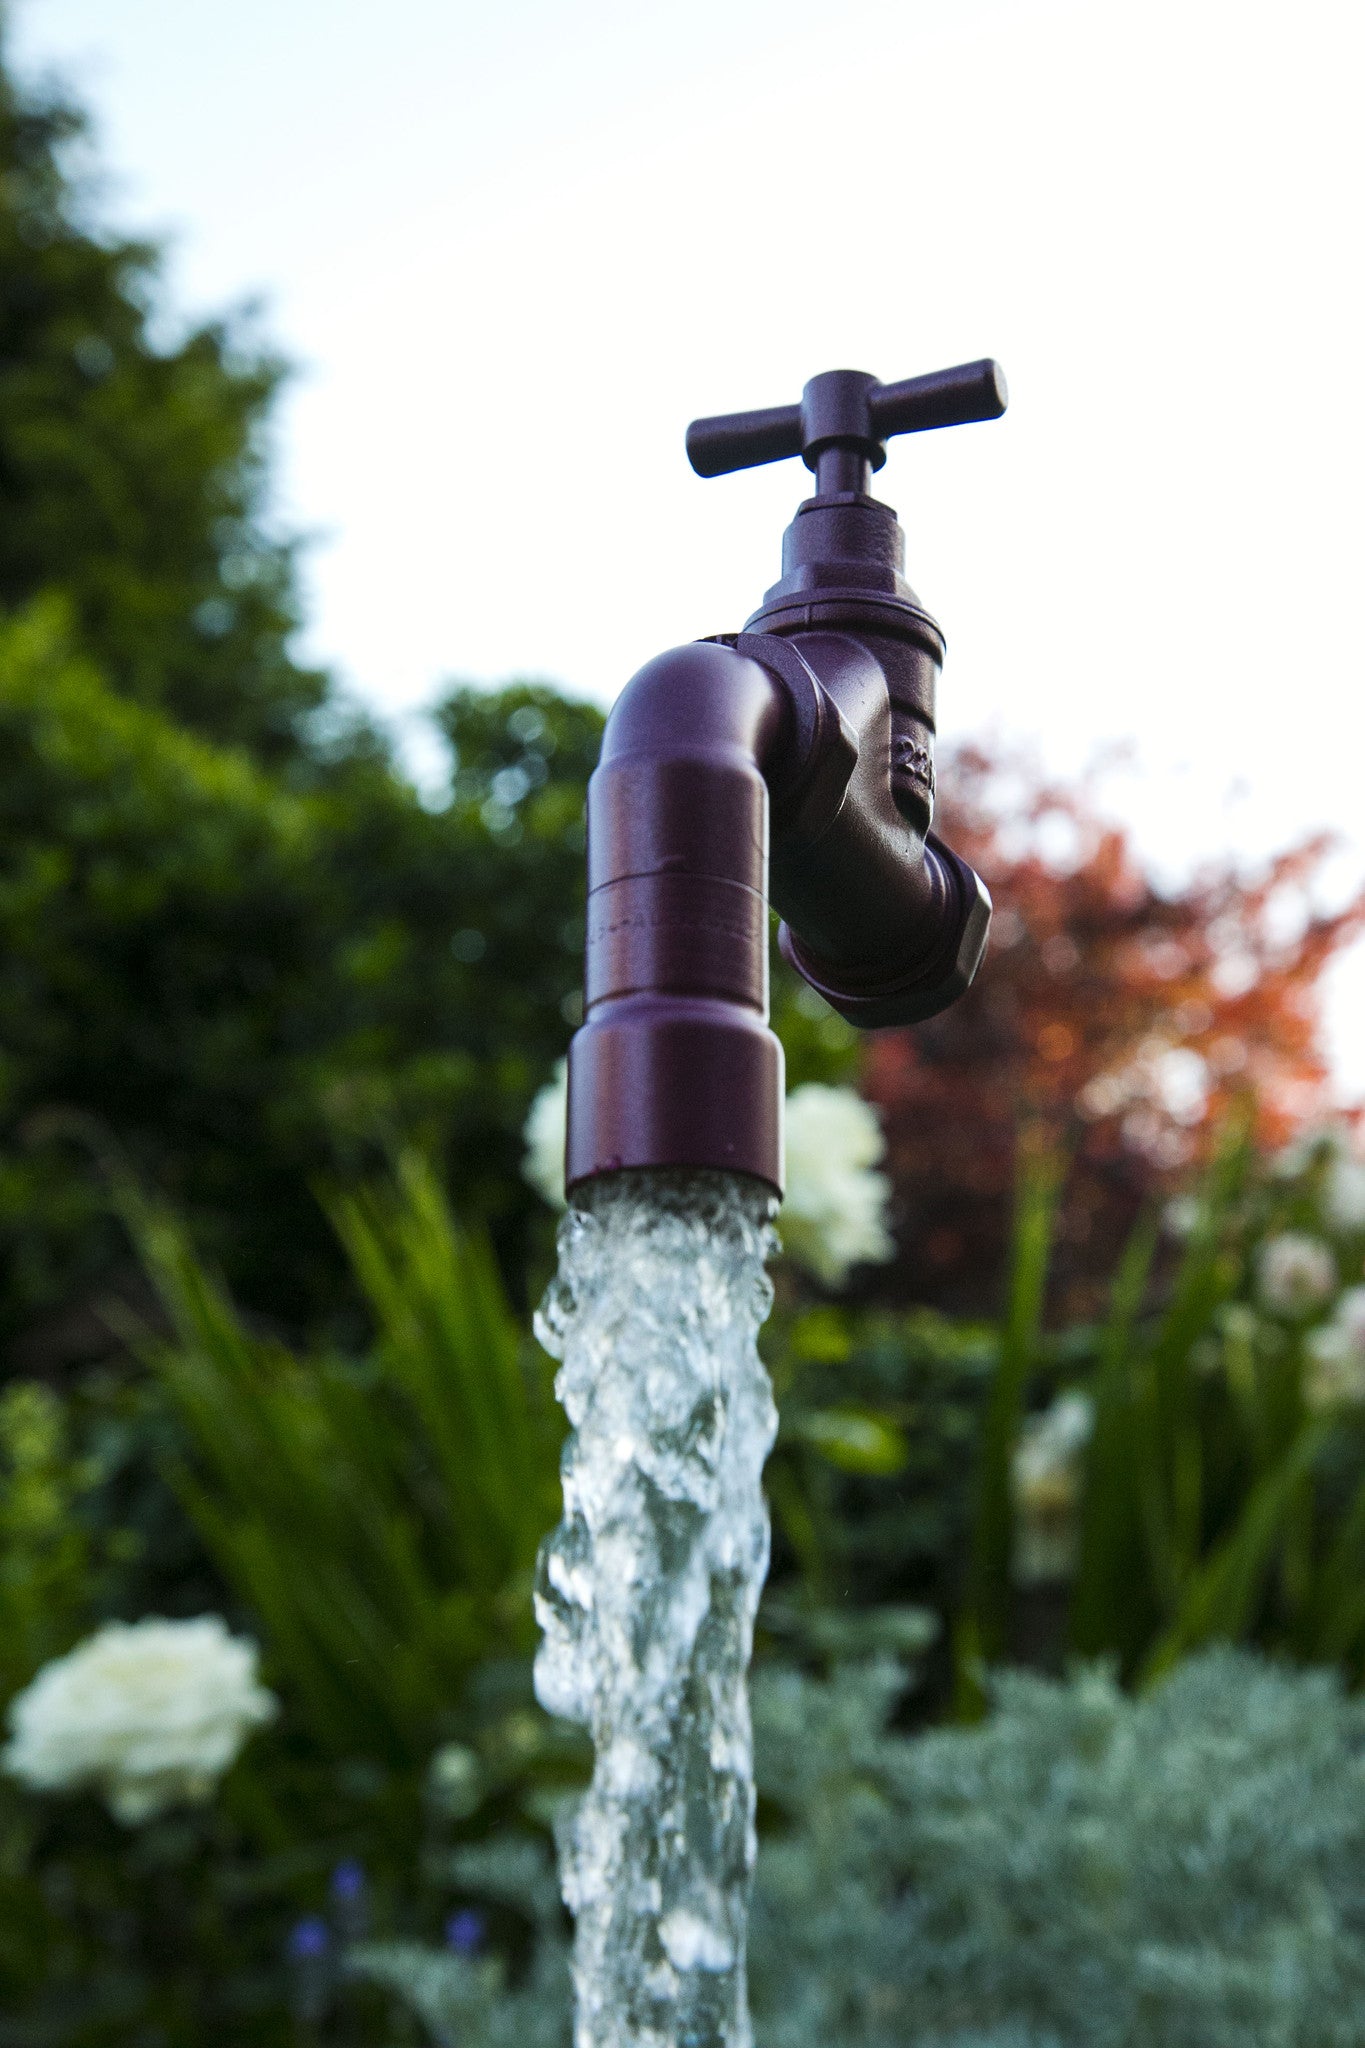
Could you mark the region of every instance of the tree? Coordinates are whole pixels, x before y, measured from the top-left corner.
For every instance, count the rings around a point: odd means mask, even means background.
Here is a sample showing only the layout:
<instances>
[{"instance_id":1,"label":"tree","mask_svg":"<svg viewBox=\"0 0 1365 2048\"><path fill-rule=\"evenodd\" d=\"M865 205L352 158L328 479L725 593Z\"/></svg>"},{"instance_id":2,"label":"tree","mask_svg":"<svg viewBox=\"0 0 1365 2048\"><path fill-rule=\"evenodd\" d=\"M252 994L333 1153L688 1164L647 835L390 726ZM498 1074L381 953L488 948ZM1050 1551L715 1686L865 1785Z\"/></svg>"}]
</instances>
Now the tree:
<instances>
[{"instance_id":1,"label":"tree","mask_svg":"<svg viewBox=\"0 0 1365 2048\"><path fill-rule=\"evenodd\" d=\"M91 1156L115 1150L187 1212L248 1302L294 1321L345 1301L342 1272L309 1183L354 1174L396 1143L417 1138L443 1163L459 1202L491 1222L511 1272L520 1266L536 1203L519 1180L520 1120L568 1038L581 971L582 795L601 724L598 713L538 688L453 692L440 717L459 764L450 804L422 804L380 736L289 652L298 611L292 551L268 525L265 429L282 370L239 320L207 324L170 341L154 248L104 233L79 164L83 119L71 106L18 89L0 59L0 888L0 1236L6 1255L0 1330L42 1327L41 1356L106 1342L88 1310L125 1258Z\"/></svg>"},{"instance_id":2,"label":"tree","mask_svg":"<svg viewBox=\"0 0 1365 2048\"><path fill-rule=\"evenodd\" d=\"M440 1162L463 1210L489 1222L518 1278L536 1200L519 1180L520 1130L530 1100L568 1039L581 972L582 789L601 714L532 686L452 696L442 716L461 758L453 803L429 810L385 759L352 758L344 775L293 790L242 749L217 745L113 689L69 644L58 607L45 605L0 629L0 1040L5 1048L0 1115L0 1235L7 1278L2 1317L12 1333L47 1318L51 1341L101 1346L101 1326L78 1313L79 1336L57 1340L49 1321L98 1296L125 1258L95 1160L113 1152L184 1210L251 1304L299 1325L350 1298L311 1184L367 1171L399 1142L418 1142Z\"/></svg>"},{"instance_id":3,"label":"tree","mask_svg":"<svg viewBox=\"0 0 1365 2048\"><path fill-rule=\"evenodd\" d=\"M84 118L66 103L22 93L4 68L0 49L0 568L0 606L14 610L48 588L66 593L78 645L97 659L114 687L215 738L246 745L262 759L280 763L305 753L307 717L324 699L325 680L295 663L287 644L299 620L291 548L271 535L262 519L265 420L282 372L278 362L252 344L243 320L202 325L167 346L153 338L158 253L151 246L107 235L93 224L89 192L72 168Z\"/></svg>"}]
</instances>

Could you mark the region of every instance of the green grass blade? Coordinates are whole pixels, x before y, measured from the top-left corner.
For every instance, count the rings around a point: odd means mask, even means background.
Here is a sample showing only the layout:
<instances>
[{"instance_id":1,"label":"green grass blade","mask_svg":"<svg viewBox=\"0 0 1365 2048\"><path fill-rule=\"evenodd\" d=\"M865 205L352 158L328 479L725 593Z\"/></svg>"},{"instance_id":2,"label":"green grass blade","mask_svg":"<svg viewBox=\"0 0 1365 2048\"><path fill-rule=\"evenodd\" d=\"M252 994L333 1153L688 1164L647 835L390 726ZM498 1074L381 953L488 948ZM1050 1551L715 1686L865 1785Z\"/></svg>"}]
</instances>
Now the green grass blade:
<instances>
[{"instance_id":1,"label":"green grass blade","mask_svg":"<svg viewBox=\"0 0 1365 2048\"><path fill-rule=\"evenodd\" d=\"M1332 1662L1345 1658L1356 1644L1365 1625L1365 1480L1356 1489L1328 1552L1316 1571L1307 1607L1301 1618L1297 1647L1302 1655L1315 1661Z\"/></svg>"},{"instance_id":2,"label":"green grass blade","mask_svg":"<svg viewBox=\"0 0 1365 2048\"><path fill-rule=\"evenodd\" d=\"M1154 1569L1171 1589L1185 1583L1201 1551L1204 1484L1202 1443L1199 1425L1197 1376L1192 1365L1193 1348L1209 1328L1214 1312L1233 1291L1238 1277L1238 1260L1226 1247L1228 1214L1244 1183L1249 1161L1249 1136L1245 1120L1237 1119L1222 1134L1201 1195L1198 1219L1177 1273L1171 1299L1152 1346L1154 1482L1164 1495L1162 1509L1148 1512L1147 1522Z\"/></svg>"},{"instance_id":3,"label":"green grass blade","mask_svg":"<svg viewBox=\"0 0 1365 2048\"><path fill-rule=\"evenodd\" d=\"M1146 1295L1160 1232L1156 1217L1140 1224L1127 1241L1112 1292L1110 1310L1102 1335L1094 1393L1094 1426L1085 1466L1078 1568L1068 1621L1071 1646L1085 1656L1115 1651L1126 1662L1135 1654L1144 1629L1151 1624L1155 1602L1144 1568L1147 1462L1142 1456L1144 1362L1139 1355L1137 1321Z\"/></svg>"},{"instance_id":4,"label":"green grass blade","mask_svg":"<svg viewBox=\"0 0 1365 2048\"><path fill-rule=\"evenodd\" d=\"M1143 1663L1140 1682L1149 1685L1192 1649L1217 1639L1236 1640L1245 1634L1285 1525L1309 1480L1324 1437L1322 1426L1308 1425L1277 1467L1254 1486L1233 1529L1209 1554L1191 1576L1175 1618Z\"/></svg>"},{"instance_id":5,"label":"green grass blade","mask_svg":"<svg viewBox=\"0 0 1365 2048\"><path fill-rule=\"evenodd\" d=\"M984 1420L966 1601L975 1655L990 1661L1004 1652L1008 1611L1012 1516L1011 1480L1013 1459L1023 1415L1026 1387L1037 1349L1057 1204L1064 1170L1056 1149L1028 1135L1021 1139L1010 1284L997 1367Z\"/></svg>"}]
</instances>

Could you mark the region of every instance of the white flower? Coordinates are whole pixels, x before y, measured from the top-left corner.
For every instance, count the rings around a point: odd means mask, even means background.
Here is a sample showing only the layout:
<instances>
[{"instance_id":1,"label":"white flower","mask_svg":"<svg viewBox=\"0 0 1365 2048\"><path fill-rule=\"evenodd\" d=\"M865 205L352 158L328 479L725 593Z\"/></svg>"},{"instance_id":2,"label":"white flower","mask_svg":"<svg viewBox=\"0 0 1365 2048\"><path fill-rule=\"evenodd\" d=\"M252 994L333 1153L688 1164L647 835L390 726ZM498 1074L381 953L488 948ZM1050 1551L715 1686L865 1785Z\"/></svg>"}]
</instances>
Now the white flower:
<instances>
[{"instance_id":1,"label":"white flower","mask_svg":"<svg viewBox=\"0 0 1365 2048\"><path fill-rule=\"evenodd\" d=\"M1296 1179L1324 1158L1337 1159L1349 1150L1348 1134L1339 1122L1320 1122L1305 1127L1275 1156L1270 1169L1280 1179Z\"/></svg>"},{"instance_id":2,"label":"white flower","mask_svg":"<svg viewBox=\"0 0 1365 2048\"><path fill-rule=\"evenodd\" d=\"M1354 1232L1365 1228L1365 1165L1355 1153L1352 1132L1347 1125L1337 1121L1309 1126L1285 1147L1272 1162L1272 1171L1280 1178L1296 1179L1316 1168L1322 1169L1321 1187L1323 1216L1329 1227L1340 1232Z\"/></svg>"},{"instance_id":3,"label":"white flower","mask_svg":"<svg viewBox=\"0 0 1365 2048\"><path fill-rule=\"evenodd\" d=\"M535 1095L523 1128L526 1147L522 1168L523 1177L551 1206L561 1208L566 1205L565 1162L567 1119L567 1060L561 1059L556 1065L552 1079Z\"/></svg>"},{"instance_id":4,"label":"white flower","mask_svg":"<svg viewBox=\"0 0 1365 2048\"><path fill-rule=\"evenodd\" d=\"M1163 1225L1168 1234L1177 1240L1184 1241L1193 1237L1204 1221L1204 1206L1198 1197L1188 1194L1172 1197L1165 1205L1162 1214Z\"/></svg>"},{"instance_id":5,"label":"white flower","mask_svg":"<svg viewBox=\"0 0 1365 2048\"><path fill-rule=\"evenodd\" d=\"M219 1616L176 1621L150 1618L134 1624L110 1623L64 1656L47 1664L10 1706L12 1739L0 1760L9 1774L38 1790L90 1787L101 1793L118 1820L135 1825L170 1805L205 1800L238 1754L250 1730L274 1716L278 1702L257 1681L257 1646L232 1636Z\"/></svg>"},{"instance_id":6,"label":"white flower","mask_svg":"<svg viewBox=\"0 0 1365 2048\"><path fill-rule=\"evenodd\" d=\"M1304 1397L1309 1407L1319 1411L1365 1403L1365 1285L1348 1288L1338 1300L1331 1322L1311 1333L1307 1343L1308 1367L1304 1384Z\"/></svg>"},{"instance_id":7,"label":"white flower","mask_svg":"<svg viewBox=\"0 0 1365 2048\"><path fill-rule=\"evenodd\" d=\"M1325 1178L1323 1192L1323 1213L1329 1225L1340 1232L1356 1232L1365 1227L1365 1164L1353 1157L1339 1153L1332 1159Z\"/></svg>"},{"instance_id":8,"label":"white flower","mask_svg":"<svg viewBox=\"0 0 1365 2048\"><path fill-rule=\"evenodd\" d=\"M463 1743L450 1743L436 1752L429 1766L429 1782L436 1801L447 1814L456 1819L466 1819L478 1809L483 1796L483 1770L478 1754Z\"/></svg>"},{"instance_id":9,"label":"white flower","mask_svg":"<svg viewBox=\"0 0 1365 2048\"><path fill-rule=\"evenodd\" d=\"M851 1089L811 1083L793 1090L786 1102L786 1191L779 1224L786 1253L828 1287L842 1286L854 1264L889 1261L896 1249L885 1221L891 1189L888 1177L877 1169L886 1147L875 1111Z\"/></svg>"},{"instance_id":10,"label":"white flower","mask_svg":"<svg viewBox=\"0 0 1365 2048\"><path fill-rule=\"evenodd\" d=\"M1257 1262L1258 1291L1264 1304L1278 1313L1297 1316L1306 1314L1323 1305L1337 1289L1338 1275L1331 1249L1319 1239L1292 1232L1271 1238L1260 1249Z\"/></svg>"},{"instance_id":11,"label":"white flower","mask_svg":"<svg viewBox=\"0 0 1365 2048\"><path fill-rule=\"evenodd\" d=\"M1239 1302L1226 1303L1216 1314L1215 1320L1224 1337L1229 1341L1243 1348L1255 1345L1261 1326L1255 1311L1246 1304Z\"/></svg>"},{"instance_id":12,"label":"white flower","mask_svg":"<svg viewBox=\"0 0 1365 2048\"><path fill-rule=\"evenodd\" d=\"M1025 1420L1014 1454L1011 1475L1016 1521L1012 1571L1017 1582L1028 1585L1054 1582L1068 1577L1075 1565L1077 1522L1083 1453L1093 1431L1093 1404L1085 1394L1073 1392L1060 1395L1045 1412Z\"/></svg>"}]
</instances>

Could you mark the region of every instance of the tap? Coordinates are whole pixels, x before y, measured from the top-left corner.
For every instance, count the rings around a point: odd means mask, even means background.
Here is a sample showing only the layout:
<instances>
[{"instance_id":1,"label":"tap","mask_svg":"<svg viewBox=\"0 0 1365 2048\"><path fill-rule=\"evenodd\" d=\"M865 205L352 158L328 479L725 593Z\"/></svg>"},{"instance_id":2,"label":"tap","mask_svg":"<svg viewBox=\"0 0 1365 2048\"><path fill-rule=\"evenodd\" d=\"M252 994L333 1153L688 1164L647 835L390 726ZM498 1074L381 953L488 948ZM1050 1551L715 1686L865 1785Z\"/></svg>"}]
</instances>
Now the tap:
<instances>
[{"instance_id":1,"label":"tap","mask_svg":"<svg viewBox=\"0 0 1365 2048\"><path fill-rule=\"evenodd\" d=\"M777 909L783 957L839 1014L861 1029L905 1025L941 1012L967 990L985 953L992 905L984 882L933 832L936 687L944 656L943 634L904 579L904 540L895 512L870 494L890 436L999 417L1008 402L1000 367L988 359L886 385L867 373L835 369L810 379L799 404L693 421L685 442L692 467L705 478L800 455L816 481L784 535L782 575L742 628L662 653L629 681L609 716L587 806L588 902L583 1023L570 1044L567 1185L637 1167L716 1168L749 1174L782 1193L783 1052L768 1024L768 904Z\"/></svg>"}]
</instances>

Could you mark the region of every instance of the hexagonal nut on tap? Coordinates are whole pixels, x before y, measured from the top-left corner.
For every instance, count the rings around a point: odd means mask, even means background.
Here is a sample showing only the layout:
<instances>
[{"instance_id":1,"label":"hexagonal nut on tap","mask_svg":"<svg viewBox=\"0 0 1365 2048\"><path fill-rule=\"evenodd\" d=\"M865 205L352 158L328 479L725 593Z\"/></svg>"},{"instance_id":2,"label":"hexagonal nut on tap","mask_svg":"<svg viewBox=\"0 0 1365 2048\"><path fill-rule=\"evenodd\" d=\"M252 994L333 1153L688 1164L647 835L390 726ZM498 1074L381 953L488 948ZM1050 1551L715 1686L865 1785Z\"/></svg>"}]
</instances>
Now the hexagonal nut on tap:
<instances>
[{"instance_id":1,"label":"hexagonal nut on tap","mask_svg":"<svg viewBox=\"0 0 1365 2048\"><path fill-rule=\"evenodd\" d=\"M985 883L972 867L931 833L926 841L953 870L963 908L951 966L932 992L937 1000L921 1014L928 1016L948 1007L965 993L972 983L986 952L993 909L991 897Z\"/></svg>"},{"instance_id":2,"label":"hexagonal nut on tap","mask_svg":"<svg viewBox=\"0 0 1365 2048\"><path fill-rule=\"evenodd\" d=\"M806 953L785 921L779 929L779 947L785 959L845 1020L861 1029L888 1028L923 1021L952 1006L970 987L986 951L992 912L990 893L976 871L931 833L925 841L950 876L957 907L950 946L942 947L927 964L918 963L904 974L874 985L839 983Z\"/></svg>"}]
</instances>

